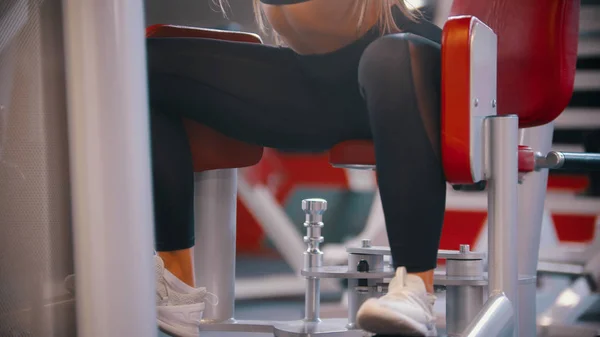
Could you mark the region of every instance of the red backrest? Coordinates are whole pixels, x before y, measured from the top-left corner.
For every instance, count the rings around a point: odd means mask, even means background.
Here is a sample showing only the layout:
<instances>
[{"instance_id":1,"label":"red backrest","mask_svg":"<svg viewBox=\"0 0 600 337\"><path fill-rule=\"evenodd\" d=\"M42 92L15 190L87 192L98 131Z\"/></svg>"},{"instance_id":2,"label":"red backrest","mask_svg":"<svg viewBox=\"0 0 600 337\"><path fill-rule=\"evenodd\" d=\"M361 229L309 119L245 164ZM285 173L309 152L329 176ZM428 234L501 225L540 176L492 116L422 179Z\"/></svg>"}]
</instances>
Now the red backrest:
<instances>
[{"instance_id":1,"label":"red backrest","mask_svg":"<svg viewBox=\"0 0 600 337\"><path fill-rule=\"evenodd\" d=\"M498 84L497 88L498 106L498 114L519 114L521 128L542 125L552 121L565 109L572 95L576 65L580 4L580 0L454 0L450 16L471 15L476 17L494 30L498 37Z\"/></svg>"}]
</instances>

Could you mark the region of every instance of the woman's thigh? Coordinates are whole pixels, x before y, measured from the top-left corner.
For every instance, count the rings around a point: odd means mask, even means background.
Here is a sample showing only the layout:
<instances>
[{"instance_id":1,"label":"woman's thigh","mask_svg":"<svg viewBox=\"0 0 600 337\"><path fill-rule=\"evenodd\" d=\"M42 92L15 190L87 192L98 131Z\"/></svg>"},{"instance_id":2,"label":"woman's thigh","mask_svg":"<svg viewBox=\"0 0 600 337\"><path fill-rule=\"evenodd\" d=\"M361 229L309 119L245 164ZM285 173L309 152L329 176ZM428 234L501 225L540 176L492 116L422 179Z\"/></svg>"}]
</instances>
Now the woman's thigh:
<instances>
[{"instance_id":1,"label":"woman's thigh","mask_svg":"<svg viewBox=\"0 0 600 337\"><path fill-rule=\"evenodd\" d=\"M352 82L333 79L326 84L309 74L315 69L306 69L311 66L300 62L297 55L288 49L255 44L239 43L205 39L179 38L157 39L148 39L148 63L151 104L167 113L180 115L205 124L231 137L248 142L270 147L303 150L316 150L325 149L337 142L353 138L370 138L370 131L366 107L359 93L357 78ZM349 67L348 72L357 71Z\"/></svg>"}]
</instances>

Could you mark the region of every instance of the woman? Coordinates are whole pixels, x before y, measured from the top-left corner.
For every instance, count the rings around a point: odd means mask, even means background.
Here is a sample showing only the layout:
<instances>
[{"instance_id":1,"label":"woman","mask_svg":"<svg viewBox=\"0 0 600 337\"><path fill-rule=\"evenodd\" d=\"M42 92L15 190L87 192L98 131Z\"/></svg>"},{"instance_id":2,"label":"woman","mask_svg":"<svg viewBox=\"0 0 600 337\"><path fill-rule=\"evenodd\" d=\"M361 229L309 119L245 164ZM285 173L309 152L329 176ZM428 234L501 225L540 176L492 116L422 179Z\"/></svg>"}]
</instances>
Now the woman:
<instances>
[{"instance_id":1,"label":"woman","mask_svg":"<svg viewBox=\"0 0 600 337\"><path fill-rule=\"evenodd\" d=\"M193 181L192 160L180 116L195 120L239 140L268 147L311 151L328 149L338 142L353 139L373 139L376 152L377 172L391 250L397 272L389 288L389 294L380 299L367 301L360 309L358 321L361 327L374 333L402 333L406 335L427 336L435 335L433 312L433 275L444 212L446 187L440 160L439 128L440 66L439 53L440 29L410 14L403 0L254 0L260 25L269 23L284 47L238 43L192 38L152 38L147 42L152 118L152 136L157 248L158 304L159 324L165 330L181 336L198 336L196 325L204 306L206 288L194 288L191 248L194 244L192 218ZM225 0L217 0L224 9Z\"/></svg>"}]
</instances>

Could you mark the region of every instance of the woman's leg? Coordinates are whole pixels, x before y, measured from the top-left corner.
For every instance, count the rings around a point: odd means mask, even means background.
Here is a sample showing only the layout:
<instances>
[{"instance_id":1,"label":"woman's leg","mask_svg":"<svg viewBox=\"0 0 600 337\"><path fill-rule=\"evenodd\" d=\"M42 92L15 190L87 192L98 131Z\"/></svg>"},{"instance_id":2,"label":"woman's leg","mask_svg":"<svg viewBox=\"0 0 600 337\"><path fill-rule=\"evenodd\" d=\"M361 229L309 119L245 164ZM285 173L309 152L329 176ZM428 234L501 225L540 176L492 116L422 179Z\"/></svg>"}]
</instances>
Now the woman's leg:
<instances>
[{"instance_id":1,"label":"woman's leg","mask_svg":"<svg viewBox=\"0 0 600 337\"><path fill-rule=\"evenodd\" d=\"M163 260L166 268L182 281L189 285L194 287L194 273L192 267L192 253L191 248L194 244L193 217L193 165L188 142L181 118L177 116L164 114L153 108L151 112L151 133L153 176L155 231L157 253Z\"/></svg>"},{"instance_id":2,"label":"woman's leg","mask_svg":"<svg viewBox=\"0 0 600 337\"><path fill-rule=\"evenodd\" d=\"M231 137L247 142L278 148L315 150L328 148L336 142L351 138L369 138L368 117L354 77L354 84L350 90L329 89L311 77L310 71L301 64L293 52L282 48L200 39L149 39L147 43L150 87L150 101L152 109L152 132L157 250L165 262L166 268L188 284L193 286L193 276L191 248L194 244L193 219L193 172L191 155L181 120L181 115L201 122ZM356 74L358 56L350 74ZM327 69L315 75L323 77ZM339 92L355 92L350 95Z\"/></svg>"},{"instance_id":3,"label":"woman's leg","mask_svg":"<svg viewBox=\"0 0 600 337\"><path fill-rule=\"evenodd\" d=\"M439 47L425 39L407 34L387 35L372 43L363 54L360 67L360 82L368 107L376 153L378 178L388 234L395 267L404 266L409 273L416 273L424 279L429 290L433 291L433 270L436 265L438 246L444 217L446 186L441 163L439 138L440 70Z\"/></svg>"},{"instance_id":4,"label":"woman's leg","mask_svg":"<svg viewBox=\"0 0 600 337\"><path fill-rule=\"evenodd\" d=\"M380 334L405 334L423 336L436 336L435 321L433 310L433 270L436 266L437 254L444 214L446 185L441 163L439 138L440 110L440 70L439 47L428 40L409 34L388 35L372 43L363 54L359 71L359 80L368 107L376 154L378 179L388 235L394 265L397 269L396 275L390 283L388 294L380 299L366 301L358 313L358 323L363 329Z\"/></svg>"}]
</instances>

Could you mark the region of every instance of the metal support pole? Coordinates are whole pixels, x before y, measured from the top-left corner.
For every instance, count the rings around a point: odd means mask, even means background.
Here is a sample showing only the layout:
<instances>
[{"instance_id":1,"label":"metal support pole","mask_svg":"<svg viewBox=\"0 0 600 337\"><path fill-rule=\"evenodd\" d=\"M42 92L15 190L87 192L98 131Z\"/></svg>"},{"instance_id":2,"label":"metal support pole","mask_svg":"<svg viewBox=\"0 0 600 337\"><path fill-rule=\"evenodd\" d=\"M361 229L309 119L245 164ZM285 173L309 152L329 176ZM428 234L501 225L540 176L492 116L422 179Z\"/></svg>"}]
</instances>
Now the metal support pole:
<instances>
[{"instance_id":1,"label":"metal support pole","mask_svg":"<svg viewBox=\"0 0 600 337\"><path fill-rule=\"evenodd\" d=\"M234 319L235 283L236 229L237 183L237 169L223 169L196 173L194 178L195 184L195 194L194 209L196 236L196 244L194 248L194 264L196 284L207 289L218 297L218 305L214 306L207 304L203 316L203 321L212 322L222 322Z\"/></svg>"},{"instance_id":2,"label":"metal support pole","mask_svg":"<svg viewBox=\"0 0 600 337\"><path fill-rule=\"evenodd\" d=\"M496 337L513 336L514 332L516 329L515 318L513 308L513 304L509 301L507 297L502 294L498 294L489 298L485 305L462 336L467 337Z\"/></svg>"},{"instance_id":3,"label":"metal support pole","mask_svg":"<svg viewBox=\"0 0 600 337\"><path fill-rule=\"evenodd\" d=\"M514 116L495 116L486 118L486 149L486 164L488 183L488 213L489 231L488 235L489 257L489 291L490 297L504 294L510 302L513 308L514 318L519 317L518 308L518 269L517 250L514 245L517 241L517 214L518 210L517 193L518 171L518 118ZM519 331L515 327L513 337L519 337Z\"/></svg>"},{"instance_id":4,"label":"metal support pole","mask_svg":"<svg viewBox=\"0 0 600 337\"><path fill-rule=\"evenodd\" d=\"M79 336L122 336L139 337L156 336L155 277L152 254L153 236L151 173L144 30L143 0L122 1L118 0L63 0L65 29L68 111L73 221L77 299L77 327Z\"/></svg>"},{"instance_id":5,"label":"metal support pole","mask_svg":"<svg viewBox=\"0 0 600 337\"><path fill-rule=\"evenodd\" d=\"M323 263L323 253L318 246L325 240L321 235L321 230L324 225L322 220L323 214L327 209L327 202L322 199L307 199L302 201L302 208L306 215L306 219L303 226L307 229L307 236L304 237L304 242L308 244L308 248L304 253L304 265L305 269L317 267L321 267ZM305 321L312 322L320 322L320 280L315 277L306 277L307 286L305 296Z\"/></svg>"},{"instance_id":6,"label":"metal support pole","mask_svg":"<svg viewBox=\"0 0 600 337\"><path fill-rule=\"evenodd\" d=\"M544 211L544 204L547 186L548 170L543 170L527 174L522 184L518 186L518 201L519 199L517 248L519 257L518 264L518 270L520 277L526 277L532 281L519 284L519 299L518 304L519 310L518 323L521 336L534 336L536 332L536 282L537 268ZM536 152L547 153L551 150L553 130L553 123L521 131L520 143L529 146ZM554 232L554 228L544 230Z\"/></svg>"},{"instance_id":7,"label":"metal support pole","mask_svg":"<svg viewBox=\"0 0 600 337\"><path fill-rule=\"evenodd\" d=\"M460 336L479 313L483 306L484 298L484 291L483 286L457 285L447 286L446 297L446 331L449 336ZM483 278L483 263L482 259L477 259L447 259L446 264L446 275L450 277L467 278ZM460 245L460 252L465 254L470 252L470 245Z\"/></svg>"}]
</instances>

